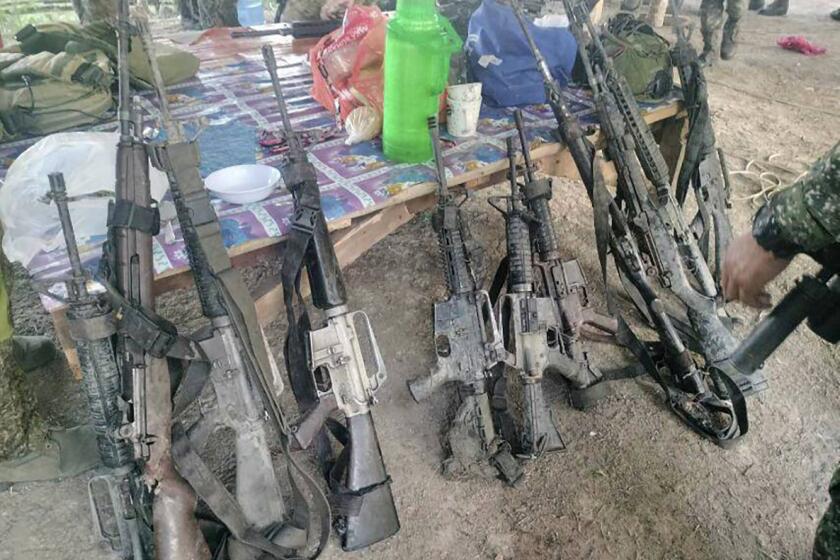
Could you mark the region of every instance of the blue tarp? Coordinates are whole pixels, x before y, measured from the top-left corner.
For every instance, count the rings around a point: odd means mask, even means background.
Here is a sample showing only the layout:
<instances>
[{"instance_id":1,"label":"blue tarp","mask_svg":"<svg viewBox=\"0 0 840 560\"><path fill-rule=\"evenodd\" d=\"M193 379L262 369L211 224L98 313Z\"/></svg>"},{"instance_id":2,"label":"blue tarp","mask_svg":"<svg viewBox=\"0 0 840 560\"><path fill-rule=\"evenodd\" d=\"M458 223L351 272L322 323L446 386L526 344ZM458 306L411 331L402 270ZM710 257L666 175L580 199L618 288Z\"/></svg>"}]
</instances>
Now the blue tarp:
<instances>
[{"instance_id":1,"label":"blue tarp","mask_svg":"<svg viewBox=\"0 0 840 560\"><path fill-rule=\"evenodd\" d=\"M483 94L487 103L501 107L546 103L542 78L536 66L535 60L518 21L509 6L502 5L493 0L484 0L470 19L466 50L469 68L475 78L483 83ZM575 61L577 52L577 44L572 34L565 28L539 27L529 23L530 30L560 86L568 83ZM485 66L479 63L482 57L495 61Z\"/></svg>"}]
</instances>

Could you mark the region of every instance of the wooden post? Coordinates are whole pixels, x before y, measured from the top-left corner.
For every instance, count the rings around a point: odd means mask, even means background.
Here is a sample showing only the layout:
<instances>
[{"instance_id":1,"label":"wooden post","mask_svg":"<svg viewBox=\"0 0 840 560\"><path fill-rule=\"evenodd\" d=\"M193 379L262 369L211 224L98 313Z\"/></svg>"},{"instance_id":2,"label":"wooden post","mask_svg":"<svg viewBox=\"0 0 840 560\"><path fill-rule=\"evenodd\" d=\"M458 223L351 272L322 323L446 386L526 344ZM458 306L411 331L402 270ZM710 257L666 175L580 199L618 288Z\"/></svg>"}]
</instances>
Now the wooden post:
<instances>
[{"instance_id":1,"label":"wooden post","mask_svg":"<svg viewBox=\"0 0 840 560\"><path fill-rule=\"evenodd\" d=\"M651 0L650 9L648 17L648 20L651 25L656 28L663 27L668 4L668 0Z\"/></svg>"}]
</instances>

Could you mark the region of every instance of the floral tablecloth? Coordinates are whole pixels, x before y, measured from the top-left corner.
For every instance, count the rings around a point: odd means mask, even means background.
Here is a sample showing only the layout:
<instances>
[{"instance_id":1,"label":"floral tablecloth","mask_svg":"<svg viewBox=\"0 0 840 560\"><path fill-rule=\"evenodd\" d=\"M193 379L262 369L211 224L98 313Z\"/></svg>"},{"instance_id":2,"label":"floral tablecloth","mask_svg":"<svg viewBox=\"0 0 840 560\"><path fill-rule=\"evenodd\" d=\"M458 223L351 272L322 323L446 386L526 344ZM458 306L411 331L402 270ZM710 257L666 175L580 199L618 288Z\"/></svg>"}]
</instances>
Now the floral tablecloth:
<instances>
[{"instance_id":1,"label":"floral tablecloth","mask_svg":"<svg viewBox=\"0 0 840 560\"><path fill-rule=\"evenodd\" d=\"M279 117L268 74L256 59L246 59L204 70L192 81L170 88L169 95L175 117L189 121L201 117L207 128L205 134L213 143L202 142L202 150L211 153L214 167L256 162L278 166L282 156L272 156L258 145L259 130L279 127ZM325 213L330 221L376 206L413 186L434 180L433 162L419 165L397 165L385 160L378 140L347 147L341 135L310 148L310 159L318 170ZM280 189L264 202L241 206L213 200L222 225L224 240L228 248L256 240L283 236L290 227L292 200L287 191ZM454 177L505 159L504 140L513 130L511 111L486 107L482 109L478 135L470 139L446 142L445 167ZM281 77L290 105L292 120L298 130L335 127L334 118L309 96L311 76L302 56L283 60ZM176 242L166 244L163 233L153 242L156 274L188 267L188 263L180 233L175 224ZM38 253L28 268L33 277L42 280L62 274L69 268L64 250ZM554 119L547 105L524 108L529 137L552 141ZM584 122L593 123L594 112L585 92L571 89L566 92L572 109ZM35 142L37 138L0 145L0 179L11 161ZM94 267L99 258L102 236L78 240L86 266ZM151 95L143 95L140 102L148 124L153 123L157 112ZM240 139L237 150L225 148L227 130ZM115 130L116 124L112 122L92 127L100 131Z\"/></svg>"}]
</instances>

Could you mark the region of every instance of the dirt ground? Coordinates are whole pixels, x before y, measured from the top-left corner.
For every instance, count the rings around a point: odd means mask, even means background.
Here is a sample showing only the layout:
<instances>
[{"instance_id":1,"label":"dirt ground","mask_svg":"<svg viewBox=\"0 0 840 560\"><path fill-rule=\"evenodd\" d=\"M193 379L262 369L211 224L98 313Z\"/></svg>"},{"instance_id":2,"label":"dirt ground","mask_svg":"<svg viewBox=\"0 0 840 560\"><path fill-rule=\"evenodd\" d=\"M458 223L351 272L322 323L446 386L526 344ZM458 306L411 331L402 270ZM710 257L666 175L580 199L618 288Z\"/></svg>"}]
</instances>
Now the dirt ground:
<instances>
[{"instance_id":1,"label":"dirt ground","mask_svg":"<svg viewBox=\"0 0 840 560\"><path fill-rule=\"evenodd\" d=\"M814 529L828 502L826 487L840 456L840 353L804 329L791 338L768 363L770 391L749 401L751 433L732 449L724 450L694 435L665 410L659 390L648 380L615 382L612 396L587 414L569 408L562 385L548 380L547 393L569 449L549 455L525 466L526 480L514 490L488 480L448 481L440 475L441 435L453 411L452 391L443 391L424 404L414 404L404 383L432 366L431 307L444 293L429 216L424 214L375 247L346 271L353 307L367 311L376 327L389 374L374 415L403 527L398 535L361 553L343 554L334 540L324 558L413 559L675 559L706 560L733 559L792 560L809 558ZM837 141L840 124L840 25L826 17L835 1L793 2L792 15L777 20L746 15L738 58L708 71L718 142L728 152L731 170L744 169L749 160L782 154L775 162L799 172ZM91 536L85 476L57 482L17 485L0 492L0 559L112 559L111 554ZM580 183L558 180L553 206L566 254L581 259L599 306L603 308L603 287L599 284L589 206ZM47 423L62 425L78 420L79 396L64 367L54 367L33 376ZM498 216L486 204L487 191L467 204L473 229L494 259L501 255L504 234ZM745 229L756 206L746 198L759 188L749 176L735 175L733 221L737 229ZM829 49L823 57L807 57L781 50L775 43L779 35L802 34ZM165 314L194 322L199 315L189 291L169 295L160 303ZM771 289L776 299L814 264L798 260ZM31 332L43 328L43 317L19 316L19 326ZM278 355L285 329L278 322L267 333ZM743 332L758 318L755 313L733 305L731 311L744 319ZM251 281L276 270L276 262L247 272ZM593 347L596 363L603 364L616 354ZM687 13L696 21L698 1L687 1Z\"/></svg>"}]
</instances>

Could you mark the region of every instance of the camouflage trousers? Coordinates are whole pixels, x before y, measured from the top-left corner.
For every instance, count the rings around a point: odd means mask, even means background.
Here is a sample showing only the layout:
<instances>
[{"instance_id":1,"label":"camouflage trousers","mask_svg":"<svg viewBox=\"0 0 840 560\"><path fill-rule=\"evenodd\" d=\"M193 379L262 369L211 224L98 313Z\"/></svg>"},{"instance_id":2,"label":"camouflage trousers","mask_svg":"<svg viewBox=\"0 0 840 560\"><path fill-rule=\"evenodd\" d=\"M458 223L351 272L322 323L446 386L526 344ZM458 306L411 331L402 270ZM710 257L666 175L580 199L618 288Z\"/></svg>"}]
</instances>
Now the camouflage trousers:
<instances>
[{"instance_id":1,"label":"camouflage trousers","mask_svg":"<svg viewBox=\"0 0 840 560\"><path fill-rule=\"evenodd\" d=\"M702 0L700 9L701 13L701 27L705 46L711 49L718 47L718 35L722 27L725 27L725 33L737 34L739 21L746 11L747 0ZM724 25L724 16L725 12L728 17Z\"/></svg>"},{"instance_id":2,"label":"camouflage trousers","mask_svg":"<svg viewBox=\"0 0 840 560\"><path fill-rule=\"evenodd\" d=\"M178 7L184 27L189 28L207 29L214 27L235 27L239 26L237 11L237 0L178 0Z\"/></svg>"},{"instance_id":3,"label":"camouflage trousers","mask_svg":"<svg viewBox=\"0 0 840 560\"><path fill-rule=\"evenodd\" d=\"M830 485L829 491L831 496L831 502L828 510L822 519L818 527L813 550L813 560L840 560L840 468L838 468L834 475Z\"/></svg>"},{"instance_id":4,"label":"camouflage trousers","mask_svg":"<svg viewBox=\"0 0 840 560\"><path fill-rule=\"evenodd\" d=\"M81 23L86 24L98 21L111 21L116 19L116 3L112 0L72 0L73 7L77 14Z\"/></svg>"}]
</instances>

